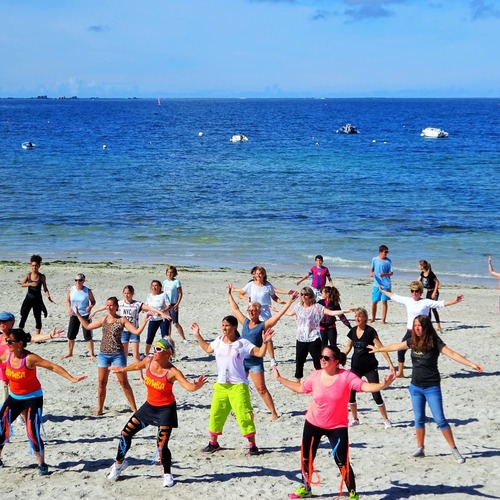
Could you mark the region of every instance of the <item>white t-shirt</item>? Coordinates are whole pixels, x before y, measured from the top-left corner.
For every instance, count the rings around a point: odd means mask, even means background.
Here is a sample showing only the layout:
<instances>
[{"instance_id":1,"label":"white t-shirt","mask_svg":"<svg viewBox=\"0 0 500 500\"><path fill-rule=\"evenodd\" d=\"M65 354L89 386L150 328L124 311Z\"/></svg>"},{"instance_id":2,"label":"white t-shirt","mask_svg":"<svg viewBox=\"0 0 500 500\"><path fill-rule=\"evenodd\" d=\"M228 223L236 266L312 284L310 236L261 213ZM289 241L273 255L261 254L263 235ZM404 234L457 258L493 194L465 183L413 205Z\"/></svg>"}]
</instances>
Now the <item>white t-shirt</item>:
<instances>
[{"instance_id":1,"label":"white t-shirt","mask_svg":"<svg viewBox=\"0 0 500 500\"><path fill-rule=\"evenodd\" d=\"M413 322L415 318L419 315L429 315L430 309L441 308L445 308L444 300L439 301L435 301L430 299L421 299L417 301L410 297L406 297L393 294L391 298L392 301L406 305L407 313L407 330L413 330Z\"/></svg>"},{"instance_id":2,"label":"white t-shirt","mask_svg":"<svg viewBox=\"0 0 500 500\"><path fill-rule=\"evenodd\" d=\"M139 324L139 313L142 307L143 303L139 301L134 300L130 303L125 302L125 300L118 300L119 308L119 312L118 310L119 315L125 317L129 321L137 328Z\"/></svg>"},{"instance_id":3,"label":"white t-shirt","mask_svg":"<svg viewBox=\"0 0 500 500\"><path fill-rule=\"evenodd\" d=\"M217 382L223 384L228 384L249 383L244 367L244 359L249 356L251 351L256 346L244 338L240 338L230 344L223 343L223 336L219 336L213 341L210 344L215 354L218 372Z\"/></svg>"},{"instance_id":4,"label":"white t-shirt","mask_svg":"<svg viewBox=\"0 0 500 500\"><path fill-rule=\"evenodd\" d=\"M147 305L155 308L161 310L170 305L169 301L164 292L157 295L152 295L151 293L147 295L146 303ZM157 321L163 319L160 315L155 314L151 317L151 321Z\"/></svg>"},{"instance_id":5,"label":"white t-shirt","mask_svg":"<svg viewBox=\"0 0 500 500\"><path fill-rule=\"evenodd\" d=\"M324 307L316 302L315 304L307 308L303 307L302 304L297 304L294 308L296 315L297 331L296 340L303 342L312 342L318 338L320 338L320 322L324 314Z\"/></svg>"}]
</instances>

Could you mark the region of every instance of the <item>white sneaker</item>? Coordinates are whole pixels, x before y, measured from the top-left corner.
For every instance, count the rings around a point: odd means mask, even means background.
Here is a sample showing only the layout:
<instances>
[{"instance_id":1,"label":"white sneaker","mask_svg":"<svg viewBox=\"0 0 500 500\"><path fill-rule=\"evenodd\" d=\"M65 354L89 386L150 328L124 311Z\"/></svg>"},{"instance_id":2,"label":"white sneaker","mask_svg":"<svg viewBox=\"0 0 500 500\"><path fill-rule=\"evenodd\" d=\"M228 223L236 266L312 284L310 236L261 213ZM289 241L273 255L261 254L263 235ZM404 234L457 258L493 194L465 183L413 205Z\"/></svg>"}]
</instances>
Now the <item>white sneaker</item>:
<instances>
[{"instance_id":1,"label":"white sneaker","mask_svg":"<svg viewBox=\"0 0 500 500\"><path fill-rule=\"evenodd\" d=\"M360 425L359 420L357 419L353 419L349 422L348 426L350 427L354 427Z\"/></svg>"},{"instance_id":2,"label":"white sneaker","mask_svg":"<svg viewBox=\"0 0 500 500\"><path fill-rule=\"evenodd\" d=\"M108 480L111 480L116 481L124 470L128 467L129 463L125 460L120 464L116 463L113 464L111 468L108 476Z\"/></svg>"},{"instance_id":3,"label":"white sneaker","mask_svg":"<svg viewBox=\"0 0 500 500\"><path fill-rule=\"evenodd\" d=\"M423 447L419 447L412 455L412 457L417 458L421 458L425 457L425 452Z\"/></svg>"},{"instance_id":4,"label":"white sneaker","mask_svg":"<svg viewBox=\"0 0 500 500\"><path fill-rule=\"evenodd\" d=\"M385 429L389 429L393 427L393 426L392 422L388 419L384 421L384 423Z\"/></svg>"},{"instance_id":5,"label":"white sneaker","mask_svg":"<svg viewBox=\"0 0 500 500\"><path fill-rule=\"evenodd\" d=\"M465 463L465 459L458 450L457 448L454 448L450 451L452 451L452 454L457 463L461 464Z\"/></svg>"},{"instance_id":6,"label":"white sneaker","mask_svg":"<svg viewBox=\"0 0 500 500\"><path fill-rule=\"evenodd\" d=\"M171 488L170 487L174 486L174 482L173 475L171 474L164 474L163 479L163 486Z\"/></svg>"},{"instance_id":7,"label":"white sneaker","mask_svg":"<svg viewBox=\"0 0 500 500\"><path fill-rule=\"evenodd\" d=\"M188 344L189 342L189 340L187 339L183 339L182 342L184 344Z\"/></svg>"}]
</instances>

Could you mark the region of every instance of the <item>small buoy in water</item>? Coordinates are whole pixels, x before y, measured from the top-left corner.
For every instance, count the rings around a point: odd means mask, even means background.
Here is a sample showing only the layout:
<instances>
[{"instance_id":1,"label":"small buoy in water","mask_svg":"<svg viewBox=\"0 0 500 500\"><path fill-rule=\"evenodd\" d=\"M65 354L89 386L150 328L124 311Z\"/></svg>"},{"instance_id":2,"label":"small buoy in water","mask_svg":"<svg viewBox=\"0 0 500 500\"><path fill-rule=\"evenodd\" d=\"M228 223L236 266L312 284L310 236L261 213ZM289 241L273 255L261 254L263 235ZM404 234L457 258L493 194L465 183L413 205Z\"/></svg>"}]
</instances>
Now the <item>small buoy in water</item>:
<instances>
[{"instance_id":1,"label":"small buoy in water","mask_svg":"<svg viewBox=\"0 0 500 500\"><path fill-rule=\"evenodd\" d=\"M320 143L318 142L315 143L316 146L320 146Z\"/></svg>"},{"instance_id":2,"label":"small buoy in water","mask_svg":"<svg viewBox=\"0 0 500 500\"><path fill-rule=\"evenodd\" d=\"M199 137L202 137L204 135L202 131L201 130L198 134Z\"/></svg>"},{"instance_id":3,"label":"small buoy in water","mask_svg":"<svg viewBox=\"0 0 500 500\"><path fill-rule=\"evenodd\" d=\"M105 144L103 144L102 149L107 149L107 145Z\"/></svg>"},{"instance_id":4,"label":"small buoy in water","mask_svg":"<svg viewBox=\"0 0 500 500\"><path fill-rule=\"evenodd\" d=\"M372 143L376 143L376 142L375 138L373 141L372 139Z\"/></svg>"}]
</instances>

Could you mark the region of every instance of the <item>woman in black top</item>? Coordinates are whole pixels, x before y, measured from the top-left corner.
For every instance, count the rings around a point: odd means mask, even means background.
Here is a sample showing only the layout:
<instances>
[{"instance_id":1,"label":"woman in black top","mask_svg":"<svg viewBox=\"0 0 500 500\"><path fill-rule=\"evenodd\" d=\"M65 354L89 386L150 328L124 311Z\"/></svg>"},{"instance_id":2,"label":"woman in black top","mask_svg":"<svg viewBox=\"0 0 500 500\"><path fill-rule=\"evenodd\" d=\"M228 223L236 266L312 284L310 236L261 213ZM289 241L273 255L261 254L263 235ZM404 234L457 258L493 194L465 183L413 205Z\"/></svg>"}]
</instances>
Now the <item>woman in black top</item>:
<instances>
[{"instance_id":1,"label":"woman in black top","mask_svg":"<svg viewBox=\"0 0 500 500\"><path fill-rule=\"evenodd\" d=\"M346 346L343 351L347 356L353 347L354 351L351 360L351 366L350 370L358 376L363 377L370 383L379 383L378 365L378 361L375 355L369 351L368 346L374 345L379 348L383 346L375 329L367 324L368 320L368 312L363 308L357 308L355 311L355 321L357 326L351 329L347 336L348 338ZM388 417L385 405L380 392L372 392L372 396L384 421L386 429L391 428L392 424ZM356 391L352 390L350 396L349 405L352 417L349 427L351 427L359 425L356 398ZM394 367L388 354L384 352L384 356L387 361L391 371L394 372Z\"/></svg>"},{"instance_id":2,"label":"woman in black top","mask_svg":"<svg viewBox=\"0 0 500 500\"><path fill-rule=\"evenodd\" d=\"M452 431L450 426L444 415L440 382L440 374L438 370L438 355L443 354L456 361L472 368L479 372L483 372L483 367L467 359L463 356L447 347L437 334L428 316L419 314L414 320L411 338L404 342L396 343L382 347L370 346L371 352L388 352L411 349L411 356L413 365L411 383L409 388L415 419L415 427L417 443L417 449L413 457L424 457L425 421L425 404L428 404L436 424L441 431L452 451L452 455L458 463L463 464L465 460L456 447Z\"/></svg>"},{"instance_id":3,"label":"woman in black top","mask_svg":"<svg viewBox=\"0 0 500 500\"><path fill-rule=\"evenodd\" d=\"M439 298L439 287L440 283L434 272L432 270L431 264L425 260L419 260L419 268L421 272L418 279L426 290L426 298L437 301ZM429 314L429 317L431 317L431 312L433 313L436 321L436 328L437 332L441 333L442 329L440 323L440 318L437 309L432 309Z\"/></svg>"}]
</instances>

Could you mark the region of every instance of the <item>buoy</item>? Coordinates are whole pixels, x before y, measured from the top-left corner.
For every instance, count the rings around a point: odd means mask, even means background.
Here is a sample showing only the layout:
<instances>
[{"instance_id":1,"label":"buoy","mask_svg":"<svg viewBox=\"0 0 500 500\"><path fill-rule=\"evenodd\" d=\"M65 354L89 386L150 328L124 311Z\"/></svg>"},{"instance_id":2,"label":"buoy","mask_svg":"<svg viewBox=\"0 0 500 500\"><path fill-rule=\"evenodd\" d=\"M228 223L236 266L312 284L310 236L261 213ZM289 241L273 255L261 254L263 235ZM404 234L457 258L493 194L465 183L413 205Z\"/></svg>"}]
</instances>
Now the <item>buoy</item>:
<instances>
[{"instance_id":1,"label":"buoy","mask_svg":"<svg viewBox=\"0 0 500 500\"><path fill-rule=\"evenodd\" d=\"M198 134L199 137L202 137L204 135L203 132L200 131Z\"/></svg>"},{"instance_id":2,"label":"buoy","mask_svg":"<svg viewBox=\"0 0 500 500\"><path fill-rule=\"evenodd\" d=\"M107 149L107 145L105 144L103 144L102 149Z\"/></svg>"}]
</instances>

